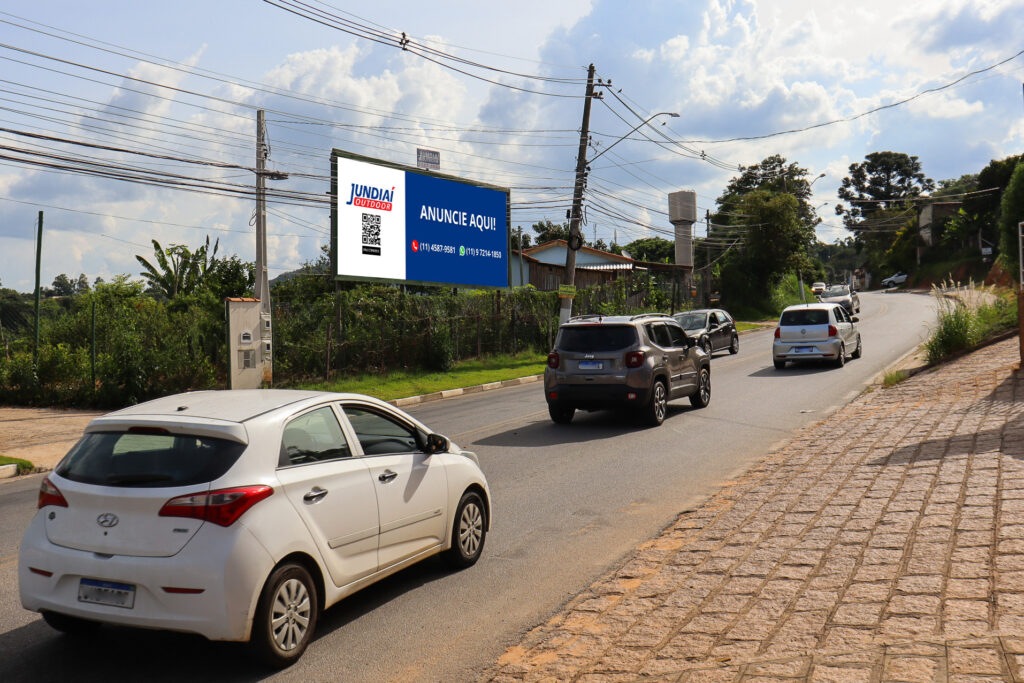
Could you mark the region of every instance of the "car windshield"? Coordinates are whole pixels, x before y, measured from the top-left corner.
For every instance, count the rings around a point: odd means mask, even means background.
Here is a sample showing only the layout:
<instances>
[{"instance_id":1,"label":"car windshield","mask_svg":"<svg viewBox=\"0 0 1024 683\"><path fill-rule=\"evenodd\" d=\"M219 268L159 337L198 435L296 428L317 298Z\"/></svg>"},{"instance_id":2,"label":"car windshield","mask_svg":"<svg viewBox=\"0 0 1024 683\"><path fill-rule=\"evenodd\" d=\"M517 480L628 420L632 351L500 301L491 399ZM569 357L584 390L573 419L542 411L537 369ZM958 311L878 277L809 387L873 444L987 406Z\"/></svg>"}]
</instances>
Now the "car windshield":
<instances>
[{"instance_id":1,"label":"car windshield","mask_svg":"<svg viewBox=\"0 0 1024 683\"><path fill-rule=\"evenodd\" d=\"M797 309L793 310L788 310L783 312L780 320L780 325L785 326L812 325L821 325L828 324L829 320L828 311L824 309Z\"/></svg>"},{"instance_id":2,"label":"car windshield","mask_svg":"<svg viewBox=\"0 0 1024 683\"><path fill-rule=\"evenodd\" d=\"M823 296L828 297L836 297L845 296L849 295L849 289L845 286L835 286L827 289L823 294Z\"/></svg>"},{"instance_id":3,"label":"car windshield","mask_svg":"<svg viewBox=\"0 0 1024 683\"><path fill-rule=\"evenodd\" d=\"M676 315L675 318L679 323L681 327L687 331L701 329L707 326L707 313L690 312Z\"/></svg>"},{"instance_id":4,"label":"car windshield","mask_svg":"<svg viewBox=\"0 0 1024 683\"><path fill-rule=\"evenodd\" d=\"M236 462L247 446L236 442L210 437L168 434L158 430L142 432L98 432L86 434L60 463L56 472L63 478L82 483L121 487L171 487L195 485L209 482L221 476Z\"/></svg>"},{"instance_id":5,"label":"car windshield","mask_svg":"<svg viewBox=\"0 0 1024 683\"><path fill-rule=\"evenodd\" d=\"M556 346L561 349L567 351L587 352L619 350L631 346L637 342L637 336L635 328L629 325L587 325L575 327L565 327L561 329Z\"/></svg>"}]
</instances>

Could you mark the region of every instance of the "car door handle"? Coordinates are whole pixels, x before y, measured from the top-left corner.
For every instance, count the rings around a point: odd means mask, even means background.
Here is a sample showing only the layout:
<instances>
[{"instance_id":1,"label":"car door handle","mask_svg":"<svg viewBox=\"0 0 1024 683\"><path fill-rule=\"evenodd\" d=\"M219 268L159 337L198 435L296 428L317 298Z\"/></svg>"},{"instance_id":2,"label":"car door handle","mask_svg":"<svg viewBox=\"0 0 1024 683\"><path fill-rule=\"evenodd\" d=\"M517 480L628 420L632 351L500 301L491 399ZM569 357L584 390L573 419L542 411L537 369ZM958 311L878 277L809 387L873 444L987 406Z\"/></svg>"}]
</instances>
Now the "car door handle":
<instances>
[{"instance_id":1,"label":"car door handle","mask_svg":"<svg viewBox=\"0 0 1024 683\"><path fill-rule=\"evenodd\" d=\"M318 487L314 487L303 496L303 500L308 503L316 503L328 494L328 490Z\"/></svg>"},{"instance_id":2,"label":"car door handle","mask_svg":"<svg viewBox=\"0 0 1024 683\"><path fill-rule=\"evenodd\" d=\"M386 470L380 474L378 478L380 482L386 483L391 481L399 475L395 472L390 470Z\"/></svg>"}]
</instances>

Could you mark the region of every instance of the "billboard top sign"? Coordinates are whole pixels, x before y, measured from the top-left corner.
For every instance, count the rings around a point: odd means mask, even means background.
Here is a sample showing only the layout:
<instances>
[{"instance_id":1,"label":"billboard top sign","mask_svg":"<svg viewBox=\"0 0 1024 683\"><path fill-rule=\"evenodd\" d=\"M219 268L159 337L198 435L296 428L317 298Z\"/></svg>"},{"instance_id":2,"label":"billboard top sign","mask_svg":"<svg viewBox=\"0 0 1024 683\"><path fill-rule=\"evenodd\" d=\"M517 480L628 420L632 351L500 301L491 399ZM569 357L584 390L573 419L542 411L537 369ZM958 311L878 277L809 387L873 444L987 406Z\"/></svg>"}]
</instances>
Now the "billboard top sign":
<instances>
[{"instance_id":1,"label":"billboard top sign","mask_svg":"<svg viewBox=\"0 0 1024 683\"><path fill-rule=\"evenodd\" d=\"M334 150L332 154L332 261L335 278L373 281L484 287L507 287L509 283L509 233L508 228L509 190Z\"/></svg>"},{"instance_id":2,"label":"billboard top sign","mask_svg":"<svg viewBox=\"0 0 1024 683\"><path fill-rule=\"evenodd\" d=\"M436 171L440 170L440 151L417 148L417 167Z\"/></svg>"}]
</instances>

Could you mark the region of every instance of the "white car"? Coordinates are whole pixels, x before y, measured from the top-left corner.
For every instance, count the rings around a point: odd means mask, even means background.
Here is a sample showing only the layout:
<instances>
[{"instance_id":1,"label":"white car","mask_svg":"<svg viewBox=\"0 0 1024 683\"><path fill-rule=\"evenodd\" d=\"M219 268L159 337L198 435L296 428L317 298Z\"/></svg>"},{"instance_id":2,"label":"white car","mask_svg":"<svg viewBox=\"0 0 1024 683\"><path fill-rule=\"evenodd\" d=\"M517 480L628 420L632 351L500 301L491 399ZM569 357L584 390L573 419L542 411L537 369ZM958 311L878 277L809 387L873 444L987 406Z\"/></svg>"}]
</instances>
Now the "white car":
<instances>
[{"instance_id":1,"label":"white car","mask_svg":"<svg viewBox=\"0 0 1024 683\"><path fill-rule=\"evenodd\" d=\"M903 284L907 281L908 277L907 273L900 271L882 280L881 283L883 287L888 288Z\"/></svg>"},{"instance_id":2,"label":"white car","mask_svg":"<svg viewBox=\"0 0 1024 683\"><path fill-rule=\"evenodd\" d=\"M298 659L312 638L320 611L352 593L429 556L442 552L454 568L472 566L481 555L491 518L490 493L478 459L402 411L368 396L303 391L253 390L178 394L94 418L80 441L41 483L37 512L22 540L18 563L19 594L24 608L40 612L52 627L68 633L88 631L103 623L198 633L212 640L249 641L268 664L283 668Z\"/></svg>"},{"instance_id":3,"label":"white car","mask_svg":"<svg viewBox=\"0 0 1024 683\"><path fill-rule=\"evenodd\" d=\"M856 359L862 356L862 343L861 336L855 325L859 320L856 316L851 316L842 305L831 303L789 305L781 314L778 326L775 330L772 351L774 368L783 369L787 362L816 361L828 360L838 367L844 366L848 354Z\"/></svg>"}]
</instances>

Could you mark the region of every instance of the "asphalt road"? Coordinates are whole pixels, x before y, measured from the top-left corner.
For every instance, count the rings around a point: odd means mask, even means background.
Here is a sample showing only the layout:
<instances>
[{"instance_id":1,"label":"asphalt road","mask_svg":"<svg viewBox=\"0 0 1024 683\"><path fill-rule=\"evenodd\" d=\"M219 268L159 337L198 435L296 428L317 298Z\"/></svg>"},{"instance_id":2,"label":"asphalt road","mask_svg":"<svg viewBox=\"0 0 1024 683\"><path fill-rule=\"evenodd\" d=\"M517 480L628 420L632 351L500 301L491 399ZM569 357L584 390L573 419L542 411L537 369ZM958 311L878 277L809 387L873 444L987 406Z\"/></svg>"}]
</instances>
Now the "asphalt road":
<instances>
[{"instance_id":1,"label":"asphalt road","mask_svg":"<svg viewBox=\"0 0 1024 683\"><path fill-rule=\"evenodd\" d=\"M862 294L861 328L865 355L840 369L812 366L773 370L770 353L771 329L742 335L739 355L717 354L712 362L712 402L705 410L693 410L685 399L671 404L669 417L660 428L648 428L609 413L578 413L571 426L557 426L549 421L539 383L425 404L408 411L479 455L494 494L495 520L480 563L466 571L451 573L431 559L343 601L322 616L317 638L298 665L271 676L254 665L242 645L209 643L199 637L106 627L96 638L79 641L58 635L18 604L14 562L21 533L32 516L38 477L0 486L0 681L14 681L231 680L448 681L474 679L526 630L543 621L638 544L658 532L681 511L693 507L798 428L821 419L857 395L874 377L923 340L935 314L932 299L921 294Z\"/></svg>"}]
</instances>

